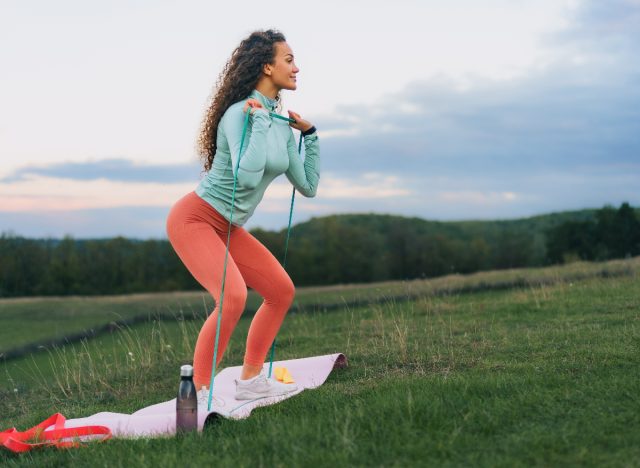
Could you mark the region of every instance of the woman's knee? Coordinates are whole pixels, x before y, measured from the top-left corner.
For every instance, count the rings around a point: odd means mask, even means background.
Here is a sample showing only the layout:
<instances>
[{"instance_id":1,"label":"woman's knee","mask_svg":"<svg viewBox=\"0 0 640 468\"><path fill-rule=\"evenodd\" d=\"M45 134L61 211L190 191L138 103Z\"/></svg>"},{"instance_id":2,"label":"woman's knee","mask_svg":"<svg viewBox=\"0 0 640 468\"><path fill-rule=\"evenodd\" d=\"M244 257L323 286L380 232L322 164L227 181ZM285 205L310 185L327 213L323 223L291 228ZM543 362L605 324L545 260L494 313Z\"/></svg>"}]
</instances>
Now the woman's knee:
<instances>
[{"instance_id":1,"label":"woman's knee","mask_svg":"<svg viewBox=\"0 0 640 468\"><path fill-rule=\"evenodd\" d=\"M287 308L292 304L295 296L295 287L291 279L288 275L286 275L279 284L277 290L278 299L281 304L286 305Z\"/></svg>"},{"instance_id":2,"label":"woman's knee","mask_svg":"<svg viewBox=\"0 0 640 468\"><path fill-rule=\"evenodd\" d=\"M220 298L223 302L223 308L227 310L234 310L237 314L241 314L244 309L246 303L247 297L247 288L245 284L238 284L226 289L224 293L224 298Z\"/></svg>"}]
</instances>

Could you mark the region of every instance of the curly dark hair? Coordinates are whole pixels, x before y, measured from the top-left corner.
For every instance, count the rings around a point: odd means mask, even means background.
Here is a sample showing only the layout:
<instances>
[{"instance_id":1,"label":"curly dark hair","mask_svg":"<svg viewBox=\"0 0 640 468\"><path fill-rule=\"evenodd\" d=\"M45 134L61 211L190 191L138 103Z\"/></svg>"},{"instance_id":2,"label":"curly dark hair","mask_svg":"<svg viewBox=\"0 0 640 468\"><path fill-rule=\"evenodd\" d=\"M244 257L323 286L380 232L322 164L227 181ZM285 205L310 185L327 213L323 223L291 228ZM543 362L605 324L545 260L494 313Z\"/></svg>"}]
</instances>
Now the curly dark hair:
<instances>
[{"instance_id":1,"label":"curly dark hair","mask_svg":"<svg viewBox=\"0 0 640 468\"><path fill-rule=\"evenodd\" d=\"M198 139L198 153L204 164L204 171L210 171L217 148L217 131L219 123L224 113L232 104L248 97L260 80L264 64L273 64L275 56L276 42L286 42L285 36L276 29L253 31L248 37L242 40L240 44L233 52L219 76L214 89L215 94L202 122L202 127ZM280 94L275 98L280 103Z\"/></svg>"}]
</instances>

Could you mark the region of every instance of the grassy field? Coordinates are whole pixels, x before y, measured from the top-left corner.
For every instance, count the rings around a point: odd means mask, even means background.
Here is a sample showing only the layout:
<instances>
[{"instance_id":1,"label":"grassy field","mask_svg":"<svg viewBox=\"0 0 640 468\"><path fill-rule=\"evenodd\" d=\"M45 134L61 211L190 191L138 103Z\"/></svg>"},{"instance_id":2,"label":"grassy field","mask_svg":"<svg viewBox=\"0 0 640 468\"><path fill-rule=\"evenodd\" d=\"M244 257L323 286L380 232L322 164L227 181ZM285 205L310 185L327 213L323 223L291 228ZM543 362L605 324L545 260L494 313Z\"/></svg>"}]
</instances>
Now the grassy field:
<instances>
[{"instance_id":1,"label":"grassy field","mask_svg":"<svg viewBox=\"0 0 640 468\"><path fill-rule=\"evenodd\" d=\"M205 317L215 305L207 292L195 291L189 292L83 297L47 297L0 299L0 354L18 347L32 343L42 343L110 323L140 317ZM434 279L405 281L392 281L380 283L297 288L293 310L308 310L390 299L400 299L478 290L534 286L600 276L613 276L634 274L640 270L640 258L626 260L618 260L601 263L574 263L566 266L531 269L519 269L484 272L468 275L450 275ZM260 304L261 298L250 290L246 308L254 312Z\"/></svg>"},{"instance_id":2,"label":"grassy field","mask_svg":"<svg viewBox=\"0 0 640 468\"><path fill-rule=\"evenodd\" d=\"M384 298L371 305L325 311L321 308L289 314L278 338L277 359L343 352L349 357L349 367L332 373L324 385L274 406L258 409L244 421L222 421L202 433L178 439L116 440L68 451L45 450L26 455L0 454L0 465L180 466L213 463L223 466L470 466L576 465L599 466L640 466L640 293L638 258L622 262L525 271L498 272L421 282L419 296L407 302L390 299L400 291L415 291L419 283L371 285L358 291L357 287L327 288L308 293L325 304L358 294ZM71 418L106 411L128 412L175 396L179 364L189 362L200 320L150 322L77 344L7 362L2 368L5 383L0 388L0 429L14 426L24 429L57 411ZM223 364L234 365L241 363L249 317L240 321ZM463 284L503 285L499 288L467 287ZM162 304L158 297L148 296L150 303ZM104 312L109 314L108 301L104 299Z\"/></svg>"}]
</instances>

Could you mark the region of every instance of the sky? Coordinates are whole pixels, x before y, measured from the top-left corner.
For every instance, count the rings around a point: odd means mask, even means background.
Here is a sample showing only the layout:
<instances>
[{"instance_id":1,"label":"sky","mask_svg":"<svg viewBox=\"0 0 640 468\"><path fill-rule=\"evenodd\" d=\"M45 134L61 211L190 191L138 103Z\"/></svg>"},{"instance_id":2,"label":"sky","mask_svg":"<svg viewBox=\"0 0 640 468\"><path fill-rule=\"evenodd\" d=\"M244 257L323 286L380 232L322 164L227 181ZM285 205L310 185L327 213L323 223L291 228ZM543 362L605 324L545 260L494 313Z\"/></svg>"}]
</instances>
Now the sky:
<instances>
[{"instance_id":1,"label":"sky","mask_svg":"<svg viewBox=\"0 0 640 468\"><path fill-rule=\"evenodd\" d=\"M98 2L60 0L56 2L2 0L0 16L0 232L31 237L101 237L166 238L165 219L172 204L196 187L203 173L196 151L196 139L217 78L234 48L253 30L275 28L284 33L300 68L297 91L283 91L283 109L294 110L318 127L322 167L316 198L295 197L294 223L334 213L388 213L437 220L512 219L552 212L640 202L640 0L517 0L387 1L331 0L293 8L291 2L232 2L147 0ZM286 228L291 187L283 175L272 184L246 227Z\"/></svg>"}]
</instances>

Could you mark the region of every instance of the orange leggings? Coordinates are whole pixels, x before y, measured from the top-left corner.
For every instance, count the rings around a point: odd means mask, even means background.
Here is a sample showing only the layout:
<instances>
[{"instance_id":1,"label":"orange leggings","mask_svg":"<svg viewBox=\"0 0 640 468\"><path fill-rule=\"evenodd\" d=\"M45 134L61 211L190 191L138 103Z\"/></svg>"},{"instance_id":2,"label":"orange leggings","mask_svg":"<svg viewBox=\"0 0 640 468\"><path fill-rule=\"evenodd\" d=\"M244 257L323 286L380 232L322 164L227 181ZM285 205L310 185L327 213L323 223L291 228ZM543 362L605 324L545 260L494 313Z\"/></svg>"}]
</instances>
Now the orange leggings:
<instances>
[{"instance_id":1,"label":"orange leggings","mask_svg":"<svg viewBox=\"0 0 640 468\"><path fill-rule=\"evenodd\" d=\"M271 252L246 230L234 224L231 234L217 357L217 365L221 360L231 335L244 309L247 296L247 285L257 292L265 299L252 320L248 333L244 364L261 366L294 298L295 288L289 276ZM174 249L191 274L213 297L216 302L216 307L206 320L199 334L194 351L194 381L198 388L202 385L208 386L210 382L225 252L229 222L214 208L192 191L176 202L169 214L167 221L167 234Z\"/></svg>"}]
</instances>

